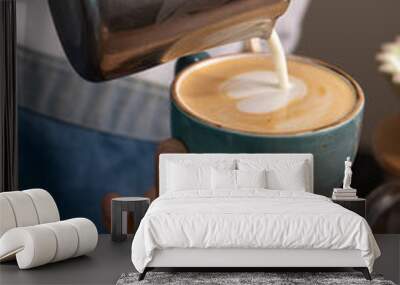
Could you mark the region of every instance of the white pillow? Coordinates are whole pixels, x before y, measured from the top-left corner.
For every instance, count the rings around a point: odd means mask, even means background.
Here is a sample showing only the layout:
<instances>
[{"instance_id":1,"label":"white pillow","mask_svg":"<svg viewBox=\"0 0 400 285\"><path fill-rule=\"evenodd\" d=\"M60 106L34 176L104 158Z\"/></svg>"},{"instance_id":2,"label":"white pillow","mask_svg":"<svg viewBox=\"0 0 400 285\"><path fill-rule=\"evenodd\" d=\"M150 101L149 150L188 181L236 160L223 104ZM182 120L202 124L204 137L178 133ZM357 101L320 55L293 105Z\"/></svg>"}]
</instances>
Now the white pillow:
<instances>
[{"instance_id":1,"label":"white pillow","mask_svg":"<svg viewBox=\"0 0 400 285\"><path fill-rule=\"evenodd\" d=\"M190 158L191 154L187 154L184 158L170 160L166 163L168 167L168 164L177 164L186 166L205 167L210 167L218 169L236 169L236 160L234 159L209 159L203 158L199 159L197 153L195 156L195 160Z\"/></svg>"},{"instance_id":2,"label":"white pillow","mask_svg":"<svg viewBox=\"0 0 400 285\"><path fill-rule=\"evenodd\" d=\"M236 170L236 174L237 186L239 188L267 188L267 181L266 170L264 169L262 170Z\"/></svg>"},{"instance_id":3,"label":"white pillow","mask_svg":"<svg viewBox=\"0 0 400 285\"><path fill-rule=\"evenodd\" d=\"M185 165L174 163L170 163L166 166L168 167L167 175L168 173L167 182L167 187L168 191L181 191L199 189L211 189L211 167L201 166Z\"/></svg>"},{"instance_id":4,"label":"white pillow","mask_svg":"<svg viewBox=\"0 0 400 285\"><path fill-rule=\"evenodd\" d=\"M277 159L239 159L237 163L239 170L260 170L265 169L267 172L267 188L275 190L305 191L310 188L311 181L309 181L310 174L310 170L308 166L308 162L303 160Z\"/></svg>"},{"instance_id":5,"label":"white pillow","mask_svg":"<svg viewBox=\"0 0 400 285\"><path fill-rule=\"evenodd\" d=\"M296 168L288 169L284 171L278 170L271 170L267 171L267 179L268 183L267 184L268 189L278 190L301 191L306 192L307 178L304 174L304 170L300 167Z\"/></svg>"},{"instance_id":6,"label":"white pillow","mask_svg":"<svg viewBox=\"0 0 400 285\"><path fill-rule=\"evenodd\" d=\"M211 178L212 184L212 189L215 190L221 189L230 190L234 190L237 188L236 185L236 170L224 169L218 169L212 168L212 180Z\"/></svg>"}]
</instances>

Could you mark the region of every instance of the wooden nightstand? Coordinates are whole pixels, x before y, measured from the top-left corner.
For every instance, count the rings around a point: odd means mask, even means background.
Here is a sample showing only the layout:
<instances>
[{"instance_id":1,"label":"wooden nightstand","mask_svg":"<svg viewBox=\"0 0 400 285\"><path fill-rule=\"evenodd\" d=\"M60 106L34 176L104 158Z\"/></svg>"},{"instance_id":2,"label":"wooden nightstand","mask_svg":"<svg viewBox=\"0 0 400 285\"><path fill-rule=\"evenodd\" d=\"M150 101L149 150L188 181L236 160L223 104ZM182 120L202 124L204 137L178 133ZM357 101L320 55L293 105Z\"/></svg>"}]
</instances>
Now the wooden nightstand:
<instances>
[{"instance_id":1,"label":"wooden nightstand","mask_svg":"<svg viewBox=\"0 0 400 285\"><path fill-rule=\"evenodd\" d=\"M332 199L333 202L338 204L345 208L350 210L356 213L365 218L366 218L366 200L362 198L357 198L353 199L346 199L348 200L342 199Z\"/></svg>"}]
</instances>

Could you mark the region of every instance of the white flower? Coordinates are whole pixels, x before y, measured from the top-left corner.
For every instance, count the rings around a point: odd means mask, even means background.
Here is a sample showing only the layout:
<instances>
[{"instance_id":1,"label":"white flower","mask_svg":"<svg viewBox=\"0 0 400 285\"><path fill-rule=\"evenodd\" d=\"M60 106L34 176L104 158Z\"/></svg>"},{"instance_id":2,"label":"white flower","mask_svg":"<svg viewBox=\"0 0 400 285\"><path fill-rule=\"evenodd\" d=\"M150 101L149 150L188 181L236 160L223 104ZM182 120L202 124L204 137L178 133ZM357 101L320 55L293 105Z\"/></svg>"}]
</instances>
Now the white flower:
<instances>
[{"instance_id":1,"label":"white flower","mask_svg":"<svg viewBox=\"0 0 400 285\"><path fill-rule=\"evenodd\" d=\"M379 71L387 74L391 75L394 83L400 84L400 36L398 36L394 42L389 43L385 43L382 45L381 52L377 54L376 58L380 62Z\"/></svg>"}]
</instances>

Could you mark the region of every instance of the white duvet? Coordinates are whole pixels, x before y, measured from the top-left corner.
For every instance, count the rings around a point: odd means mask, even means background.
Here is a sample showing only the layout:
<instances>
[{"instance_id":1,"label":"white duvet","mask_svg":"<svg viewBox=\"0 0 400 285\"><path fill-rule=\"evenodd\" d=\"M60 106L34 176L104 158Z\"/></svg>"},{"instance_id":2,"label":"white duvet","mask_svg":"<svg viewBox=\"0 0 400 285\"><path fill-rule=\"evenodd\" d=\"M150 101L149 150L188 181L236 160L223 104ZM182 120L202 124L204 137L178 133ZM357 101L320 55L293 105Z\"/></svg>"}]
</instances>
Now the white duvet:
<instances>
[{"instance_id":1,"label":"white duvet","mask_svg":"<svg viewBox=\"0 0 400 285\"><path fill-rule=\"evenodd\" d=\"M154 201L141 222L132 244L132 261L136 269L141 273L152 258L155 249L176 248L243 248L338 249L359 249L367 266L371 272L374 261L380 255L380 251L373 236L369 226L364 218L332 202L327 197L304 192L249 189L231 192L220 192L218 197L202 192L201 196L197 191L174 192L165 194Z\"/></svg>"}]
</instances>

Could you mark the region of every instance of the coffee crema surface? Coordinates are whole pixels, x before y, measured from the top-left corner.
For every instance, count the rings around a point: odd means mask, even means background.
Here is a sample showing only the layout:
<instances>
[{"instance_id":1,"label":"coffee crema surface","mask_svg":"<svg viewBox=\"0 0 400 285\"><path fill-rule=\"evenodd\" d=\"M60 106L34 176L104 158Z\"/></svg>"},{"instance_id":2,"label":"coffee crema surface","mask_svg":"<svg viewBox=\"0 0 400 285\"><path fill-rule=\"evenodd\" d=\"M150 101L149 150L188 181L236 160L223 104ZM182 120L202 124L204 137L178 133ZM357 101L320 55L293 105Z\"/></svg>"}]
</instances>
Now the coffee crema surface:
<instances>
[{"instance_id":1,"label":"coffee crema surface","mask_svg":"<svg viewBox=\"0 0 400 285\"><path fill-rule=\"evenodd\" d=\"M273 62L271 57L264 54L252 54L229 55L199 63L183 72L175 84L173 99L179 107L194 117L215 126L232 130L262 134L290 134L318 130L338 123L354 110L358 97L357 91L349 80L331 68L316 63L310 60L298 57L289 57L287 62L290 82L290 87L286 90L280 88Z\"/></svg>"}]
</instances>

